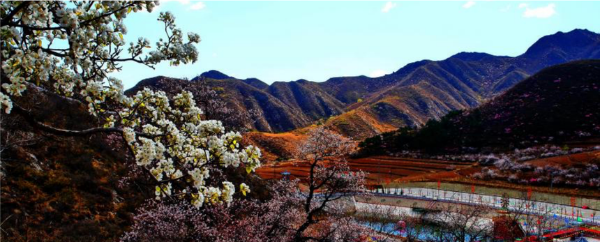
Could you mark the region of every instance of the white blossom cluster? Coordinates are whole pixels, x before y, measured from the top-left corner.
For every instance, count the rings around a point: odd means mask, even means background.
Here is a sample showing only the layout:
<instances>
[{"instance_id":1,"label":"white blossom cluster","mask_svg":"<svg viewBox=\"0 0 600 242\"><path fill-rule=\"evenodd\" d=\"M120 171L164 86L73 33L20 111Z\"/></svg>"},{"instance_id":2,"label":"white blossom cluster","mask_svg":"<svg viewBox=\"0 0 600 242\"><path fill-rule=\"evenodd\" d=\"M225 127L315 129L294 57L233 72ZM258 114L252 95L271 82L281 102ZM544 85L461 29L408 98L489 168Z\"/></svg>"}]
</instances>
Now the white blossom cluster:
<instances>
[{"instance_id":1,"label":"white blossom cluster","mask_svg":"<svg viewBox=\"0 0 600 242\"><path fill-rule=\"evenodd\" d=\"M202 120L202 110L196 106L192 93L184 91L170 98L165 92L145 89L132 96L125 96L121 80L108 77L111 72L121 69L120 63L130 61L151 67L163 61L176 65L196 62L198 54L195 46L201 39L196 33L188 33L186 43L182 31L175 26L175 17L170 13L161 13L158 20L164 22L167 38L156 43L155 50L145 51L151 47L148 40L141 38L124 50L126 44L124 39L127 29L123 21L132 12L151 11L157 3L150 1L73 1L69 3L62 1L33 1L29 2L3 1L0 5L1 16L8 16L7 23L0 27L2 80L0 96L0 109L9 114L14 107L11 97L26 95L26 89L33 87L51 90L62 96L81 101L87 105L89 112L104 121L104 128L119 128L138 165L157 182L155 189L156 199L171 198L187 198L195 207L200 207L205 203L230 203L236 188L230 181L210 181L211 170L242 166L249 174L260 166L261 151L254 146L240 147L241 135L236 132L226 132L221 122L214 120ZM250 191L246 184L241 184L240 189L244 195Z\"/></svg>"},{"instance_id":2,"label":"white blossom cluster","mask_svg":"<svg viewBox=\"0 0 600 242\"><path fill-rule=\"evenodd\" d=\"M2 69L3 75L0 109L9 114L13 107L11 96L20 96L31 85L52 89L59 94L69 97L76 95L87 103L91 113L97 115L106 111L105 102L122 97L122 85L120 80L108 77L109 73L120 69L120 62L134 61L151 67L160 62L167 61L174 65L196 62L198 54L194 45L200 41L198 34L188 33L188 42L184 42L181 31L176 28L173 15L169 13L161 13L158 20L165 23L168 39L159 41L155 50L144 54L144 50L151 47L148 40L141 38L135 43L130 43L126 52L124 36L128 31L123 21L131 12L150 11L158 4L152 1L73 1L69 3L62 1L3 1L0 6L2 16L12 16L5 25L5 18L0 28Z\"/></svg>"},{"instance_id":3,"label":"white blossom cluster","mask_svg":"<svg viewBox=\"0 0 600 242\"><path fill-rule=\"evenodd\" d=\"M118 112L121 125L126 126L123 133L124 138L134 152L137 164L147 170L162 185L156 186L156 198L159 199L170 196L174 193L189 198L194 206L199 207L206 202L213 203L230 203L235 192L235 186L231 183L226 181L222 182L222 187L209 186L207 181L210 177L210 170L216 168L238 167L243 165L248 173L253 172L260 164L261 153L258 148L251 146L240 148L241 135L237 132L226 132L220 121L201 119L202 111L197 107L192 94L186 91L179 93L170 100L164 91L153 91L146 88L131 97L123 97L123 108ZM187 185L181 190L174 189L170 183L184 181ZM244 194L250 191L246 184L239 188ZM147 137L136 136L136 131L141 133Z\"/></svg>"}]
</instances>

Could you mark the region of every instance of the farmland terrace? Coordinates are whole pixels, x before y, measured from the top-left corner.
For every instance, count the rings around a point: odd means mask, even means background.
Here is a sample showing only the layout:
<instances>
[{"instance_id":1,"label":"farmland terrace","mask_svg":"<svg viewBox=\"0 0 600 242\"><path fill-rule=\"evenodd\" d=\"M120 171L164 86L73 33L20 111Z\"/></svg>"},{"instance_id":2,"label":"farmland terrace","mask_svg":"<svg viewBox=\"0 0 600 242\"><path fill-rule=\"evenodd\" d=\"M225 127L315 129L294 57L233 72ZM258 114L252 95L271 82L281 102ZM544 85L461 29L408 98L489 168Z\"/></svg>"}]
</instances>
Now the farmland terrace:
<instances>
[{"instance_id":1,"label":"farmland terrace","mask_svg":"<svg viewBox=\"0 0 600 242\"><path fill-rule=\"evenodd\" d=\"M367 183L370 185L376 185L386 183L388 184L398 179L412 176L430 174L439 174L454 173L455 171L472 167L476 163L470 162L421 159L403 158L384 156L371 157L354 159L348 159L348 165L352 171L362 171L367 172ZM300 161L285 161L263 166L257 170L257 174L264 179L279 179L283 177L284 172L288 172L290 178L302 178L307 177L310 168L308 162Z\"/></svg>"}]
</instances>

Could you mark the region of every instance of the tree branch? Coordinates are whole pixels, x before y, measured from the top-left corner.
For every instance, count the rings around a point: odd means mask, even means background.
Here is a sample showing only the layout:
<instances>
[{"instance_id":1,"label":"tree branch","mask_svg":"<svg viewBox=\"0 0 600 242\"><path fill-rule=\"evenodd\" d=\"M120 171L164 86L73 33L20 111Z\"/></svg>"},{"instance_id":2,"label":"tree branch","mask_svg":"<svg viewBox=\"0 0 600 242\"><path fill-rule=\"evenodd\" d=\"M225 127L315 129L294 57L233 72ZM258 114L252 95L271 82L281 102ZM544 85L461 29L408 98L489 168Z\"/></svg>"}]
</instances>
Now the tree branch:
<instances>
[{"instance_id":1,"label":"tree branch","mask_svg":"<svg viewBox=\"0 0 600 242\"><path fill-rule=\"evenodd\" d=\"M98 133L123 133L123 129L114 127L110 128L98 127L80 130L73 130L65 129L54 127L38 121L33 116L30 112L24 109L17 104L13 103L13 110L17 113L24 117L30 124L47 132L59 135L68 136L81 136L90 135ZM158 136L156 136L147 134L135 131L136 135L147 138L154 138Z\"/></svg>"},{"instance_id":2,"label":"tree branch","mask_svg":"<svg viewBox=\"0 0 600 242\"><path fill-rule=\"evenodd\" d=\"M19 4L16 8L1 20L1 25L5 26L10 24L13 21L11 21L15 14L16 14L22 10L29 6L30 2L24 2L20 4Z\"/></svg>"}]
</instances>

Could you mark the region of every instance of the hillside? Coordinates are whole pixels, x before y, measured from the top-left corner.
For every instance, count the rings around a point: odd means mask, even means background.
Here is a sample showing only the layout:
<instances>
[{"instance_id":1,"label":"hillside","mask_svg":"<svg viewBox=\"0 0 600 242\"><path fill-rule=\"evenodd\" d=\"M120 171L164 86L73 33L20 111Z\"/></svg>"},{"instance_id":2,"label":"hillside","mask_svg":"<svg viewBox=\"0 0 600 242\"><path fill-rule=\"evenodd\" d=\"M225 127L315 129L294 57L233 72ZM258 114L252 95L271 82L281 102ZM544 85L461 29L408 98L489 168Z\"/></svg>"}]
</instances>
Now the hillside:
<instances>
[{"instance_id":1,"label":"hillside","mask_svg":"<svg viewBox=\"0 0 600 242\"><path fill-rule=\"evenodd\" d=\"M523 54L517 57L495 56L483 53L460 53L441 61L424 60L409 64L393 73L382 77L370 78L365 76L349 77L336 77L320 83L303 80L288 82L276 82L269 85L256 78L238 79L216 71L209 71L189 81L157 77L141 81L133 90L148 86L167 90L194 89L206 85L218 91L220 98L228 103L229 107L240 113L253 113L252 122L242 122L249 129L270 132L282 132L304 127L324 119L328 126L343 134L358 139L369 137L382 132L391 131L403 126L420 127L432 118L439 118L452 110L473 108L485 101L503 92L525 78L548 66L575 60L600 58L600 35L586 30L574 30L567 33L560 32L542 38L535 43ZM167 81L172 83L166 84L159 84Z\"/></svg>"},{"instance_id":2,"label":"hillside","mask_svg":"<svg viewBox=\"0 0 600 242\"><path fill-rule=\"evenodd\" d=\"M467 147L479 149L485 147L525 147L545 143L564 144L568 142L592 140L600 137L600 60L590 60L572 62L547 68L521 82L503 94L472 110L452 112L439 120L431 120L420 130L405 129L383 135L383 143L378 136L367 140L362 146L369 152L375 152L379 147L384 146L391 150L424 150L433 152L446 151L460 151Z\"/></svg>"},{"instance_id":3,"label":"hillside","mask_svg":"<svg viewBox=\"0 0 600 242\"><path fill-rule=\"evenodd\" d=\"M545 36L532 45L524 54L516 57L508 57L494 56L483 53L460 53L441 61L424 61L411 64L383 78L383 83L390 79L395 80L389 85L366 97L363 102L350 106L356 110L355 115L346 115L332 120L330 124L343 133L353 137L363 138L381 132L390 131L390 129L381 129L377 127L421 126L432 118L438 119L450 111L455 110L472 108L493 97L505 91L527 77L546 67L575 60L600 58L600 35L584 30L574 30L567 33L560 32L553 35ZM352 120L359 120L355 123L341 122L335 119ZM370 129L363 128L363 123L372 124ZM376 119L378 123L368 122Z\"/></svg>"},{"instance_id":4,"label":"hillside","mask_svg":"<svg viewBox=\"0 0 600 242\"><path fill-rule=\"evenodd\" d=\"M200 89L208 87L217 93L217 97L236 113L252 115L235 121L232 126L241 126L246 128L269 132L287 131L307 126L319 118L340 114L344 111L344 104L331 96L325 91L319 88L317 83L305 81L287 82L279 82L269 85L257 79L253 78L242 80L231 77L217 71L209 71L189 81L181 79L169 78L160 76L143 80L126 93L133 93L138 90L146 87L156 90L163 90L168 93L173 94L184 89L197 93Z\"/></svg>"},{"instance_id":5,"label":"hillside","mask_svg":"<svg viewBox=\"0 0 600 242\"><path fill-rule=\"evenodd\" d=\"M132 226L134 213L147 199L154 199L154 189L146 184L153 184L154 180L138 168L121 134L104 132L78 134L77 132L65 133L64 130L85 130L102 125L96 118L89 114L85 104L73 99L67 99L41 89L30 89L27 97L19 97L14 100L22 109L14 109L11 114L2 114L0 121L0 150L1 157L0 174L2 202L1 210L2 218L2 241L117 241ZM249 196L255 199L265 197L268 192L264 185L264 181L253 175L247 175L245 171L230 169L223 173L233 182L240 183L242 180L255 188ZM164 83L174 83L175 79L164 82L158 81L154 84L165 89ZM54 127L58 129L49 129L43 127Z\"/></svg>"},{"instance_id":6,"label":"hillside","mask_svg":"<svg viewBox=\"0 0 600 242\"><path fill-rule=\"evenodd\" d=\"M27 115L23 112L3 116L1 121L2 145L2 164L1 169L2 189L3 239L10 241L98 241L102 238L107 241L115 241L131 223L131 217L136 208L143 200L142 194L149 194L150 191L140 189L129 182L123 182L123 177L129 176L126 147L116 135L97 134L86 136L70 136L58 135L46 131L33 124L35 120L52 120L46 123L61 128L84 129L96 125L95 119L88 114L85 105L78 102L69 102L54 96L30 91L31 98L22 98L16 101L25 109L32 113ZM37 101L45 105L36 105Z\"/></svg>"}]
</instances>

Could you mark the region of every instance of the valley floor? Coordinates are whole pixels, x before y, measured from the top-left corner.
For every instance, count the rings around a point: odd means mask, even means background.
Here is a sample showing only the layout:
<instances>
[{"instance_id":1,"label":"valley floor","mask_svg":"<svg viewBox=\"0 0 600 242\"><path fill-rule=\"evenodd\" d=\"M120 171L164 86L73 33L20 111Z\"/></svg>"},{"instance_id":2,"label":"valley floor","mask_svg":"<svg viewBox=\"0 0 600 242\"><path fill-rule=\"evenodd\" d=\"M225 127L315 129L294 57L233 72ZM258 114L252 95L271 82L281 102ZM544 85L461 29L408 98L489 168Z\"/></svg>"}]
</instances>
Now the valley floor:
<instances>
[{"instance_id":1,"label":"valley floor","mask_svg":"<svg viewBox=\"0 0 600 242\"><path fill-rule=\"evenodd\" d=\"M600 190L592 188L582 188L537 186L512 183L505 180L480 180L472 178L471 175L481 171L483 167L474 162L406 158L386 156L375 156L370 157L347 160L352 171L362 171L367 172L367 184L371 187L404 187L417 185L424 188L435 188L439 181L441 186L454 191L463 191L468 192L472 186L476 186L478 191L484 191L488 194L495 195L506 193L516 196L530 190L539 196L547 196L546 200L561 200L565 204L570 204L570 198L575 197L579 199L589 199L600 198ZM264 179L280 179L285 176L302 179L308 175L309 167L306 162L290 160L291 161L272 162L257 169L257 174ZM600 154L599 150L594 151L525 161L533 166L585 164Z\"/></svg>"}]
</instances>

